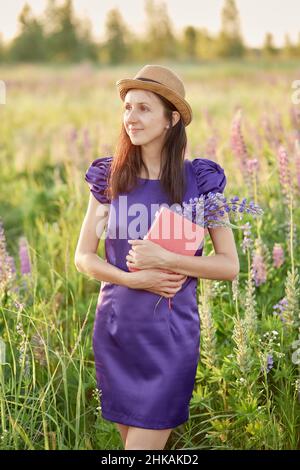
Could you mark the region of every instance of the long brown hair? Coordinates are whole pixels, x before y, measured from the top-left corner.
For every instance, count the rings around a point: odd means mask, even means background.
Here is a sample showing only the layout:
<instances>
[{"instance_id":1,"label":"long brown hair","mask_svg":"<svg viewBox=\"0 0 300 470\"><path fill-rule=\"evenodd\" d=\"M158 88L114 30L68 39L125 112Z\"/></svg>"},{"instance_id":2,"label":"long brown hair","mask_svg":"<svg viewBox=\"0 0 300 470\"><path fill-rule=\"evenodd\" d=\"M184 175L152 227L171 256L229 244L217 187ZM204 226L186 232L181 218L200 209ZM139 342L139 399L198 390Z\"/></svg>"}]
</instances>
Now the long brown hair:
<instances>
[{"instance_id":1,"label":"long brown hair","mask_svg":"<svg viewBox=\"0 0 300 470\"><path fill-rule=\"evenodd\" d=\"M164 114L170 125L170 127L167 131L165 140L161 150L162 163L160 173L160 179L162 186L170 198L169 204L177 203L181 204L183 199L185 188L184 160L187 143L187 139L185 127L181 117L176 125L172 126L172 111L176 110L175 106L169 101L159 94L155 93L162 103L164 107ZM119 193L128 193L138 182L137 178L143 166L148 177L149 173L142 159L141 146L132 144L122 121L122 128L117 142L115 151L110 170L108 189L107 193L110 199L117 197Z\"/></svg>"}]
</instances>

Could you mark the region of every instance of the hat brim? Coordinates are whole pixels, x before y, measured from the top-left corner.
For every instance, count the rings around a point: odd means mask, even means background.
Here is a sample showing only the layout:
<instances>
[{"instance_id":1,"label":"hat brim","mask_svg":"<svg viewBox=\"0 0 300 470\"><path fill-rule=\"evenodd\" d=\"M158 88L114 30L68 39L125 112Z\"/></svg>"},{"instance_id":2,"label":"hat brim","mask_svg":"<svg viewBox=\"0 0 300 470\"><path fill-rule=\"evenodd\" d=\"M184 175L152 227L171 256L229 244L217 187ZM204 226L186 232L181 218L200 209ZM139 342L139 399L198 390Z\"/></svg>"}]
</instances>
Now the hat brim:
<instances>
[{"instance_id":1,"label":"hat brim","mask_svg":"<svg viewBox=\"0 0 300 470\"><path fill-rule=\"evenodd\" d=\"M137 79L122 79L115 82L119 92L120 98L124 101L127 91L132 88L137 89L142 89L156 92L156 93L160 94L170 101L177 109L181 115L185 126L187 126L192 120L192 110L188 102L179 95L172 89L162 84L157 83L153 82L148 82Z\"/></svg>"}]
</instances>

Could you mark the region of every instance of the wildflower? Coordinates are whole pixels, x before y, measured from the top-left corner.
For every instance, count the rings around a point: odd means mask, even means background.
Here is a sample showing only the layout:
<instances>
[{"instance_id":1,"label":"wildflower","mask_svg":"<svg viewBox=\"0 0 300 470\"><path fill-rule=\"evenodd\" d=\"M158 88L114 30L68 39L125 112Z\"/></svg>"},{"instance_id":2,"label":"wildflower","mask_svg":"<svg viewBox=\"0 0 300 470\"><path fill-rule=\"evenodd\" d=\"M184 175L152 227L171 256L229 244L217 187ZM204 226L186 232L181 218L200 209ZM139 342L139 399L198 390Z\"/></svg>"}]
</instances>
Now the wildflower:
<instances>
[{"instance_id":1,"label":"wildflower","mask_svg":"<svg viewBox=\"0 0 300 470\"><path fill-rule=\"evenodd\" d=\"M178 203L175 208L175 211L182 213L183 216L197 224L206 227L230 226L233 227L238 228L238 226L232 224L224 219L225 212L227 213L232 212L236 220L242 217L241 213L247 213L252 215L255 217L262 215L263 211L261 207L252 201L247 202L247 198L243 198L241 202L237 202L241 199L236 195L229 200L221 193L209 192L208 194L202 195L198 198L190 198L188 203L183 201L182 206Z\"/></svg>"},{"instance_id":2,"label":"wildflower","mask_svg":"<svg viewBox=\"0 0 300 470\"><path fill-rule=\"evenodd\" d=\"M217 146L219 138L217 134L215 133L210 137L206 143L206 146L204 152L207 157L214 160L216 159L216 154Z\"/></svg>"},{"instance_id":3,"label":"wildflower","mask_svg":"<svg viewBox=\"0 0 300 470\"><path fill-rule=\"evenodd\" d=\"M268 373L273 367L274 361L273 363L273 358L272 354L268 354L267 359L266 372Z\"/></svg>"},{"instance_id":4,"label":"wildflower","mask_svg":"<svg viewBox=\"0 0 300 470\"><path fill-rule=\"evenodd\" d=\"M19 321L16 326L17 333L21 336L21 342L18 348L19 352L19 363L22 367L23 366L23 362L25 362L25 367L24 374L25 378L29 378L30 374L30 361L28 353L26 353L27 347L27 338L22 325Z\"/></svg>"},{"instance_id":5,"label":"wildflower","mask_svg":"<svg viewBox=\"0 0 300 470\"><path fill-rule=\"evenodd\" d=\"M88 160L92 146L88 128L84 128L83 131L83 154Z\"/></svg>"},{"instance_id":6,"label":"wildflower","mask_svg":"<svg viewBox=\"0 0 300 470\"><path fill-rule=\"evenodd\" d=\"M263 257L261 253L257 251L254 255L252 265L253 270L253 274L256 286L258 286L266 282L266 280L267 276L265 263Z\"/></svg>"},{"instance_id":7,"label":"wildflower","mask_svg":"<svg viewBox=\"0 0 300 470\"><path fill-rule=\"evenodd\" d=\"M43 366L47 364L46 360L45 349L45 344L41 336L37 333L32 336L30 343L31 342L34 357L39 364Z\"/></svg>"},{"instance_id":8,"label":"wildflower","mask_svg":"<svg viewBox=\"0 0 300 470\"><path fill-rule=\"evenodd\" d=\"M6 239L3 224L0 218L0 291L8 291L12 288L13 282L15 278L15 269L14 262L11 256L8 255L6 244Z\"/></svg>"},{"instance_id":9,"label":"wildflower","mask_svg":"<svg viewBox=\"0 0 300 470\"><path fill-rule=\"evenodd\" d=\"M26 237L21 237L19 240L19 255L21 267L21 272L23 275L32 273L31 272L30 258L29 256L28 245Z\"/></svg>"},{"instance_id":10,"label":"wildflower","mask_svg":"<svg viewBox=\"0 0 300 470\"><path fill-rule=\"evenodd\" d=\"M257 173L259 167L259 163L258 159L248 159L246 162L247 171L252 175L256 174L256 171Z\"/></svg>"},{"instance_id":11,"label":"wildflower","mask_svg":"<svg viewBox=\"0 0 300 470\"><path fill-rule=\"evenodd\" d=\"M243 239L241 247L242 247L242 251L245 255L247 249L250 249L253 243L252 239L251 238L251 224L248 222L241 227L243 231Z\"/></svg>"},{"instance_id":12,"label":"wildflower","mask_svg":"<svg viewBox=\"0 0 300 470\"><path fill-rule=\"evenodd\" d=\"M278 303L273 306L273 315L275 315L279 316L280 320L283 322L287 321L286 320L284 317L284 312L287 306L288 301L287 301L286 297L283 297Z\"/></svg>"},{"instance_id":13,"label":"wildflower","mask_svg":"<svg viewBox=\"0 0 300 470\"><path fill-rule=\"evenodd\" d=\"M201 306L199 310L201 322L202 340L202 348L203 362L210 368L216 365L217 359L216 329L214 325L212 316L211 311L209 307L208 302L205 301L204 295L201 299Z\"/></svg>"},{"instance_id":14,"label":"wildflower","mask_svg":"<svg viewBox=\"0 0 300 470\"><path fill-rule=\"evenodd\" d=\"M300 378L297 378L293 385L295 385L295 388L297 392L300 392Z\"/></svg>"},{"instance_id":15,"label":"wildflower","mask_svg":"<svg viewBox=\"0 0 300 470\"><path fill-rule=\"evenodd\" d=\"M233 119L231 129L231 146L233 153L237 159L242 173L247 179L247 163L246 163L249 158L248 150L247 149L241 129L242 114L241 109L238 109Z\"/></svg>"},{"instance_id":16,"label":"wildflower","mask_svg":"<svg viewBox=\"0 0 300 470\"><path fill-rule=\"evenodd\" d=\"M235 302L238 298L239 288L239 276L235 276L237 277L232 281L231 285L232 291L233 299Z\"/></svg>"},{"instance_id":17,"label":"wildflower","mask_svg":"<svg viewBox=\"0 0 300 470\"><path fill-rule=\"evenodd\" d=\"M251 354L251 350L248 344L247 328L243 319L238 318L240 317L234 317L234 326L233 333L232 337L236 345L234 349L236 356L236 361L240 371L245 374L250 370L252 363Z\"/></svg>"},{"instance_id":18,"label":"wildflower","mask_svg":"<svg viewBox=\"0 0 300 470\"><path fill-rule=\"evenodd\" d=\"M280 185L283 193L286 199L286 202L289 203L290 193L290 189L292 186L291 174L289 166L289 158L286 150L283 145L280 145L277 150L278 165L279 177Z\"/></svg>"},{"instance_id":19,"label":"wildflower","mask_svg":"<svg viewBox=\"0 0 300 470\"><path fill-rule=\"evenodd\" d=\"M264 136L271 148L275 149L279 145L279 141L278 137L275 132L271 123L270 120L269 116L267 112L265 112L262 118L261 125L264 132Z\"/></svg>"},{"instance_id":20,"label":"wildflower","mask_svg":"<svg viewBox=\"0 0 300 470\"><path fill-rule=\"evenodd\" d=\"M280 243L275 243L273 249L273 263L274 267L278 268L283 264L284 260L284 256L283 249Z\"/></svg>"},{"instance_id":21,"label":"wildflower","mask_svg":"<svg viewBox=\"0 0 300 470\"><path fill-rule=\"evenodd\" d=\"M244 299L245 316L244 317L245 323L249 337L253 336L257 329L257 316L256 307L255 292L255 288L253 284L253 274L252 269L250 275L246 282L246 290L245 294Z\"/></svg>"}]
</instances>

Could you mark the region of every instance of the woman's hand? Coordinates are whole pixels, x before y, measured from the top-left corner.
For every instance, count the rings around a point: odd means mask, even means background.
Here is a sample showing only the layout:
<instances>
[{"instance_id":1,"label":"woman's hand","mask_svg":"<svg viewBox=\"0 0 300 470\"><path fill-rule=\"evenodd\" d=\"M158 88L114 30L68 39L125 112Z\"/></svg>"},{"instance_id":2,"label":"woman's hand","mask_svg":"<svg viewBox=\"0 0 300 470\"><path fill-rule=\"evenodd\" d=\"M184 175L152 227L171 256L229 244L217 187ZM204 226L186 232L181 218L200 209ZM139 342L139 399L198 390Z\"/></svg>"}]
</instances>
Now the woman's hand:
<instances>
[{"instance_id":1,"label":"woman's hand","mask_svg":"<svg viewBox=\"0 0 300 470\"><path fill-rule=\"evenodd\" d=\"M146 269L127 273L127 286L131 288L148 290L149 291L159 295L163 295L165 297L173 297L181 288L183 284L187 278L187 276L180 274L169 272L165 272L161 270L157 269Z\"/></svg>"},{"instance_id":2,"label":"woman's hand","mask_svg":"<svg viewBox=\"0 0 300 470\"><path fill-rule=\"evenodd\" d=\"M132 247L126 257L127 263L127 268L148 269L163 268L165 264L165 261L170 252L159 245L150 240L146 239L140 239L136 240L128 240Z\"/></svg>"}]
</instances>

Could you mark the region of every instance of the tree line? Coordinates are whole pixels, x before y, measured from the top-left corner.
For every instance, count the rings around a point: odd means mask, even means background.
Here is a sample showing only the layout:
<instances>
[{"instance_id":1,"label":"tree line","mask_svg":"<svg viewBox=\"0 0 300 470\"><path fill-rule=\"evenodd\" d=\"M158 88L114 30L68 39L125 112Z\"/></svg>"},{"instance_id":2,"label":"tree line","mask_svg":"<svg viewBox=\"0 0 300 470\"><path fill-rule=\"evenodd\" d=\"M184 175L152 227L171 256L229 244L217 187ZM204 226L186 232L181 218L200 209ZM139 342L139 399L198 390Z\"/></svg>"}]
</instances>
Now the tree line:
<instances>
[{"instance_id":1,"label":"tree line","mask_svg":"<svg viewBox=\"0 0 300 470\"><path fill-rule=\"evenodd\" d=\"M102 64L116 64L164 59L170 59L193 62L218 58L268 57L289 58L300 58L300 31L297 44L293 44L287 32L285 39L285 45L281 48L275 47L272 34L267 32L261 48L251 48L245 44L242 34L239 13L234 0L224 0L221 16L221 28L219 34L213 35L205 28L188 25L176 36L165 2L156 3L152 0L145 0L144 4L146 17L145 31L144 35L138 35L131 31L117 8L111 9L107 14L105 21L105 40L97 41L93 38L90 20L86 18L82 19L75 13L72 0L65 0L59 3L55 0L48 0L45 10L40 17L35 17L28 3L24 6L18 18L19 29L17 34L9 43L5 44L0 32L0 62L47 62L64 63L79 62L87 60Z\"/></svg>"}]
</instances>

